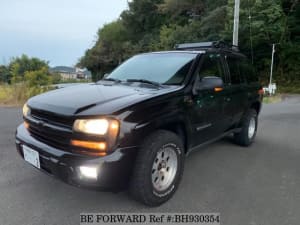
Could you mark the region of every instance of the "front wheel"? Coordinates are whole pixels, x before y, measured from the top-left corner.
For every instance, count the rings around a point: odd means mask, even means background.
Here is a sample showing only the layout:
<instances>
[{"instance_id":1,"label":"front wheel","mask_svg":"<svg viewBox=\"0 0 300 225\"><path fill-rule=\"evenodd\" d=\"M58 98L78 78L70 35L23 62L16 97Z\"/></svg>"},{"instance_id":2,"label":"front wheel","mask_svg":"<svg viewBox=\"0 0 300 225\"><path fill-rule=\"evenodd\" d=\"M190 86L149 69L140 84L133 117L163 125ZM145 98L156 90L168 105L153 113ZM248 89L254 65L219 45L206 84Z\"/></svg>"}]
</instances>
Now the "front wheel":
<instances>
[{"instance_id":1,"label":"front wheel","mask_svg":"<svg viewBox=\"0 0 300 225\"><path fill-rule=\"evenodd\" d=\"M235 133L234 135L234 139L236 143L242 146L249 146L253 143L256 136L258 121L258 116L256 110L252 109L250 109L243 119L242 124L241 130L239 133Z\"/></svg>"},{"instance_id":2,"label":"front wheel","mask_svg":"<svg viewBox=\"0 0 300 225\"><path fill-rule=\"evenodd\" d=\"M130 185L130 193L135 199L149 206L158 206L170 199L177 189L183 172L184 164L184 151L181 139L175 134L169 131L159 130L154 133L147 138L146 139L139 150L137 157L136 163Z\"/></svg>"}]
</instances>

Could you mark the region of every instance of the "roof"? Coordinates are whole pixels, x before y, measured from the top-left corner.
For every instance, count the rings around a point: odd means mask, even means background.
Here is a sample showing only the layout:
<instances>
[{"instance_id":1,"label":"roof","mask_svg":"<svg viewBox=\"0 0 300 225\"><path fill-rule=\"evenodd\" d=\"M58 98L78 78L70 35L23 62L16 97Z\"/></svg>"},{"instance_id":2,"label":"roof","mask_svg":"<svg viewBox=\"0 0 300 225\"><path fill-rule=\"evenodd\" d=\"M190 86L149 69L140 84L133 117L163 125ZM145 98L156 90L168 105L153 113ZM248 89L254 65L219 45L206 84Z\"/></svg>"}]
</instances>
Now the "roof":
<instances>
[{"instance_id":1,"label":"roof","mask_svg":"<svg viewBox=\"0 0 300 225\"><path fill-rule=\"evenodd\" d=\"M62 66L58 66L56 67L50 68L50 72L56 72L71 73L76 73L76 69L72 67Z\"/></svg>"}]
</instances>

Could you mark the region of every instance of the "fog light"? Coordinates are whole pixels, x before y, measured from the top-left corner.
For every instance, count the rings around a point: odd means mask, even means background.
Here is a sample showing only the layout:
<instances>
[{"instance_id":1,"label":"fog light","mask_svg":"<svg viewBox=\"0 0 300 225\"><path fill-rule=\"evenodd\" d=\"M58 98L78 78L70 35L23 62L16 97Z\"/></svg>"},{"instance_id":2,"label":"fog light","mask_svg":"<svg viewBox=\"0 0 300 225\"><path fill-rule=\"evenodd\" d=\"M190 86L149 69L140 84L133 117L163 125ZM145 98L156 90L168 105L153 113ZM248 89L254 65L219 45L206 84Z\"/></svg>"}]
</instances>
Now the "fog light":
<instances>
[{"instance_id":1,"label":"fog light","mask_svg":"<svg viewBox=\"0 0 300 225\"><path fill-rule=\"evenodd\" d=\"M93 179L97 179L98 173L98 172L96 167L81 166L79 167L80 173L81 175L86 178Z\"/></svg>"}]
</instances>

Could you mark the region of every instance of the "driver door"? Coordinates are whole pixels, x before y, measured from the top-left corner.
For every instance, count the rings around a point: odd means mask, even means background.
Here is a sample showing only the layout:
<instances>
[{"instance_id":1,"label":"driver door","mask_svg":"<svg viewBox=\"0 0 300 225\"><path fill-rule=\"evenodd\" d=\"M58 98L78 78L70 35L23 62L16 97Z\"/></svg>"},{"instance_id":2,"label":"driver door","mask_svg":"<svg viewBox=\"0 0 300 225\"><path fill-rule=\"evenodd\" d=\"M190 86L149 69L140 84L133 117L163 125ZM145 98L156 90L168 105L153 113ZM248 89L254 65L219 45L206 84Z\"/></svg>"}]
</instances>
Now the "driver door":
<instances>
[{"instance_id":1,"label":"driver door","mask_svg":"<svg viewBox=\"0 0 300 225\"><path fill-rule=\"evenodd\" d=\"M223 94L221 90L217 92L213 89L211 90L204 90L194 93L193 101L193 105L191 109L191 116L190 118L193 130L194 142L194 146L196 146L220 135L224 131L223 108L223 104L224 98ZM201 59L200 66L196 74L195 85L199 84L202 78L211 76L218 77L222 78L225 84L225 76L223 64L221 59L222 55L217 53L208 53Z\"/></svg>"}]
</instances>

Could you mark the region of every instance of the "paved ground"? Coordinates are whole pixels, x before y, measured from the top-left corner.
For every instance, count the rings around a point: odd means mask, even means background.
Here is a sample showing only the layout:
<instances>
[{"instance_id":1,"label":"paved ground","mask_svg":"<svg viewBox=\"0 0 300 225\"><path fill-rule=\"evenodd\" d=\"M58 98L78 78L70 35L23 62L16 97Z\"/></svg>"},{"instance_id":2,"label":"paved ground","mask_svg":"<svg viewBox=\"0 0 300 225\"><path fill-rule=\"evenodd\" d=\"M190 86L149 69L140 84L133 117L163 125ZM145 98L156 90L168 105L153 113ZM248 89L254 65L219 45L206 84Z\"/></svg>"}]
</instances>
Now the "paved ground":
<instances>
[{"instance_id":1,"label":"paved ground","mask_svg":"<svg viewBox=\"0 0 300 225\"><path fill-rule=\"evenodd\" d=\"M56 224L65 225L72 225L79 224L79 213L84 212L176 212L221 212L222 224L235 225L295 225L300 223L300 101L300 96L289 97L283 102L264 106L260 120L258 135L255 144L249 148L241 148L231 143L230 137L201 149L187 158L183 181L178 191L172 200L158 208L150 209L131 200L126 193L112 194L82 190L65 184L37 171L20 159L16 152L14 145L14 132L16 127L21 121L20 109L14 108L0 108L0 225L52 225Z\"/></svg>"}]
</instances>

